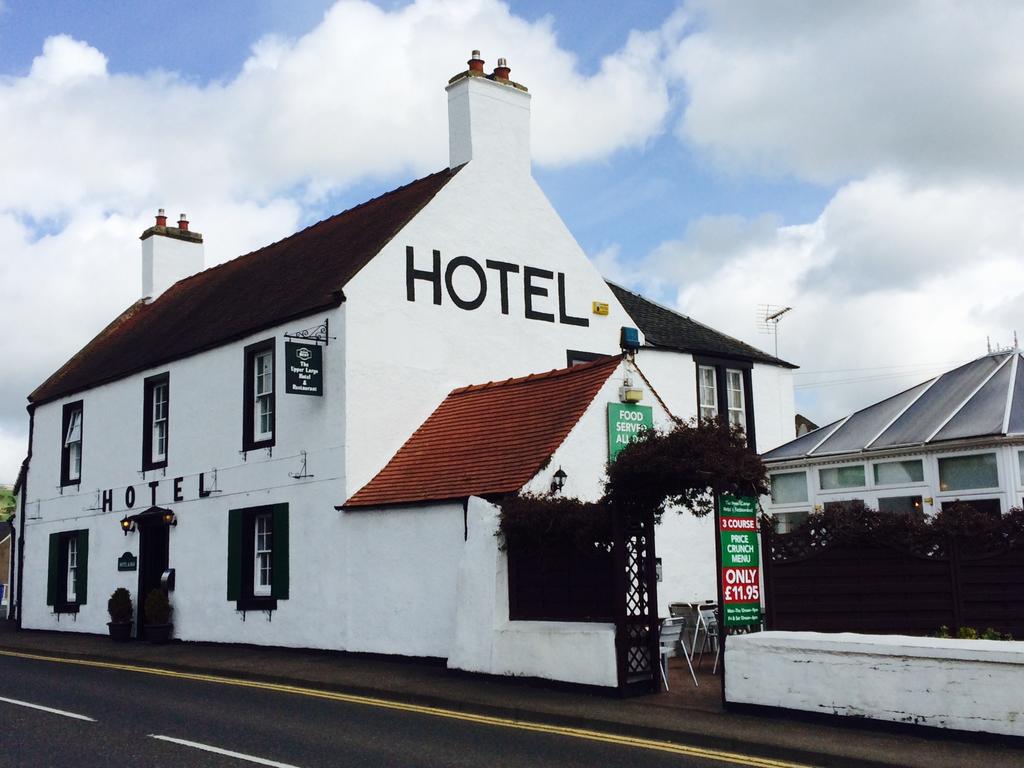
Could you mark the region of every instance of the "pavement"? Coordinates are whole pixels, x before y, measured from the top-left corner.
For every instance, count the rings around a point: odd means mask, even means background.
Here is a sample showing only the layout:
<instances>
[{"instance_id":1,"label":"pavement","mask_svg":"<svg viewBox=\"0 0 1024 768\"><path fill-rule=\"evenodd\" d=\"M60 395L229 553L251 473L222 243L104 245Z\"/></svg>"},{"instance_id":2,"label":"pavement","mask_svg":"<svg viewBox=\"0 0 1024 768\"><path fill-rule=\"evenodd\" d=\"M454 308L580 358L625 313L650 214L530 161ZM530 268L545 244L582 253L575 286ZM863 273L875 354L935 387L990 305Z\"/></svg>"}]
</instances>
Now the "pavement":
<instances>
[{"instance_id":1,"label":"pavement","mask_svg":"<svg viewBox=\"0 0 1024 768\"><path fill-rule=\"evenodd\" d=\"M0 621L0 650L110 662L294 685L526 721L603 731L820 766L919 766L923 768L1024 766L1024 745L1014 740L849 719L811 717L777 711L751 714L724 711L721 702L719 678L711 675L707 660L699 676L700 686L695 688L681 660L672 660L669 692L625 699L602 692L535 680L477 675L448 670L442 662L327 651L207 643L177 642L159 646L142 642L116 643L105 636L68 632L17 630L11 622Z\"/></svg>"}]
</instances>

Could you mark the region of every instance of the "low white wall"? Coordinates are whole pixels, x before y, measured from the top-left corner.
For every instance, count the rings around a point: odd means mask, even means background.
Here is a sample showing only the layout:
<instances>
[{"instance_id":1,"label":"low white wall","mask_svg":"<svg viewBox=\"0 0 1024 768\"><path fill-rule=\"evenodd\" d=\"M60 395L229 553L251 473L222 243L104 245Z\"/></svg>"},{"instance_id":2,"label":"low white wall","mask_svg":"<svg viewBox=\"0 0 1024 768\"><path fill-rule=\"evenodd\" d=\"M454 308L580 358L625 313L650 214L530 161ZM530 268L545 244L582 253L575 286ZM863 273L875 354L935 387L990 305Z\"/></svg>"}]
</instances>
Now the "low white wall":
<instances>
[{"instance_id":1,"label":"low white wall","mask_svg":"<svg viewBox=\"0 0 1024 768\"><path fill-rule=\"evenodd\" d=\"M1024 642L943 639L885 635L831 634L800 632L767 632L729 637L726 647L726 700L731 703L761 705L821 713L852 716L962 730L1024 736Z\"/></svg>"},{"instance_id":2,"label":"low white wall","mask_svg":"<svg viewBox=\"0 0 1024 768\"><path fill-rule=\"evenodd\" d=\"M471 497L467 512L468 537L459 568L454 639L448 661L448 668L492 674L526 676L598 686L615 687L617 683L614 637L614 625L605 623L569 622L508 621L507 557L499 548L498 529L498 508L481 499Z\"/></svg>"}]
</instances>

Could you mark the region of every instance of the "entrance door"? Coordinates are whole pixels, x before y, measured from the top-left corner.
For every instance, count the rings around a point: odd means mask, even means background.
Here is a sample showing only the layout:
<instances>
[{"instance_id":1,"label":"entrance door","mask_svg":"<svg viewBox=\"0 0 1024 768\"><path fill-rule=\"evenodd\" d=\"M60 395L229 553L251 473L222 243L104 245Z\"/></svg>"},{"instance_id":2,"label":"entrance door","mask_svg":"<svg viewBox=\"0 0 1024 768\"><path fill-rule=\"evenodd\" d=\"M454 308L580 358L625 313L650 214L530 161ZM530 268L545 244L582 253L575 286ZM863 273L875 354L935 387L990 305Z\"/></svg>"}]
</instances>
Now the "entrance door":
<instances>
[{"instance_id":1,"label":"entrance door","mask_svg":"<svg viewBox=\"0 0 1024 768\"><path fill-rule=\"evenodd\" d=\"M139 521L138 529L140 537L139 550L139 586L137 600L138 612L137 637L145 639L145 599L151 590L160 586L160 576L168 568L169 558L169 527L158 517L148 521Z\"/></svg>"}]
</instances>

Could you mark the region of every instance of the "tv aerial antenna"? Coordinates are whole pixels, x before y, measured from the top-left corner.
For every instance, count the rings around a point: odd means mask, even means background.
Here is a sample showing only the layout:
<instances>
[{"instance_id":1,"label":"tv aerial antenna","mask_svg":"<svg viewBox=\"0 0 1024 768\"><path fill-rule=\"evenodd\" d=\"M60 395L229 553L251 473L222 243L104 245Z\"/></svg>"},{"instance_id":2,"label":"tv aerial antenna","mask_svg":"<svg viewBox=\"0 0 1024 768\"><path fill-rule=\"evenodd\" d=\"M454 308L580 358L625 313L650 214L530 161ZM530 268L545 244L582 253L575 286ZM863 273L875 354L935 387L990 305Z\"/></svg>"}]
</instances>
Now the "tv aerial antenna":
<instances>
[{"instance_id":1,"label":"tv aerial antenna","mask_svg":"<svg viewBox=\"0 0 1024 768\"><path fill-rule=\"evenodd\" d=\"M758 308L757 322L759 331L763 333L772 335L774 338L774 351L775 357L778 357L778 326L779 322L786 313L790 312L794 308L787 306L764 304L760 304Z\"/></svg>"}]
</instances>

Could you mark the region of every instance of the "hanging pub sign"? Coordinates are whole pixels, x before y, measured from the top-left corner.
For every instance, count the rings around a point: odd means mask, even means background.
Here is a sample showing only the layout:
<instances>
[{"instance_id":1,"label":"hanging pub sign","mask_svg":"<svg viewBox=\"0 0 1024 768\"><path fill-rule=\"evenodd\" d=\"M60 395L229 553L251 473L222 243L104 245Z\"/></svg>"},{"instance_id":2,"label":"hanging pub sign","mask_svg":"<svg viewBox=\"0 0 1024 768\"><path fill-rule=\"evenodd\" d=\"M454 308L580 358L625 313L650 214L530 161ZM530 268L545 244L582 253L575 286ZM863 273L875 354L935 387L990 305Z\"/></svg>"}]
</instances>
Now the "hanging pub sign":
<instances>
[{"instance_id":1,"label":"hanging pub sign","mask_svg":"<svg viewBox=\"0 0 1024 768\"><path fill-rule=\"evenodd\" d=\"M723 494L719 500L719 525L721 552L721 573L723 614L725 627L761 624L761 602L757 502L754 497L735 497Z\"/></svg>"},{"instance_id":2,"label":"hanging pub sign","mask_svg":"<svg viewBox=\"0 0 1024 768\"><path fill-rule=\"evenodd\" d=\"M286 393L319 396L323 396L323 388L322 347L316 345L304 344L288 341L285 344L285 351L286 373L285 377Z\"/></svg>"},{"instance_id":3,"label":"hanging pub sign","mask_svg":"<svg viewBox=\"0 0 1024 768\"><path fill-rule=\"evenodd\" d=\"M117 565L118 572L129 571L137 571L137 566L138 558L130 552L126 551L118 558Z\"/></svg>"},{"instance_id":4,"label":"hanging pub sign","mask_svg":"<svg viewBox=\"0 0 1024 768\"><path fill-rule=\"evenodd\" d=\"M622 449L630 443L636 441L643 430L653 428L653 407L628 403L613 402L608 404L609 461L614 461Z\"/></svg>"}]
</instances>

